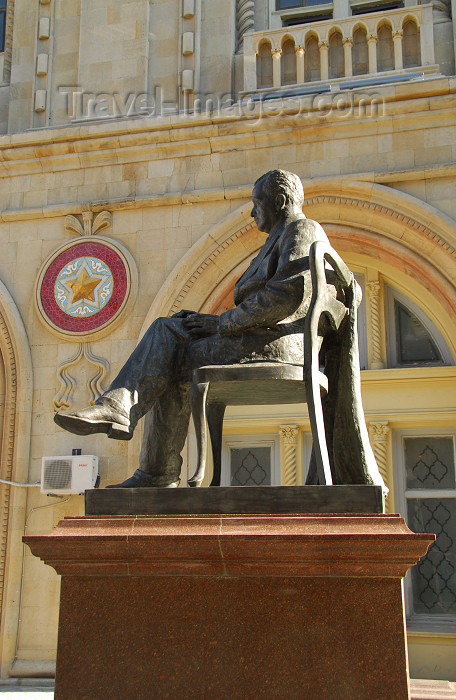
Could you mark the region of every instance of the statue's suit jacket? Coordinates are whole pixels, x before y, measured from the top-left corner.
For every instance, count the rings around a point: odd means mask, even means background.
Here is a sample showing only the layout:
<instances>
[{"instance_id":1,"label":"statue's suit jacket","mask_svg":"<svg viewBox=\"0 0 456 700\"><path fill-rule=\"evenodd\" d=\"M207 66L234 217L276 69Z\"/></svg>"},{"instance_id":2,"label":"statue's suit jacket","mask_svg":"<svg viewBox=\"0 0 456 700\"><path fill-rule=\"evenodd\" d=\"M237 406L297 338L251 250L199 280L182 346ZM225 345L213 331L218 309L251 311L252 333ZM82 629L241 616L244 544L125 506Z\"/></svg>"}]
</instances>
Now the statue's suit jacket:
<instances>
[{"instance_id":1,"label":"statue's suit jacket","mask_svg":"<svg viewBox=\"0 0 456 700\"><path fill-rule=\"evenodd\" d=\"M312 292L309 262L309 250L313 242L319 240L328 241L326 234L319 224L302 216L283 227L272 230L259 253L236 283L234 289L235 307L221 314L219 335L192 341L187 351L192 367L204 364L229 364L237 362L274 361L303 364L303 340L304 320L309 307Z\"/></svg>"}]
</instances>

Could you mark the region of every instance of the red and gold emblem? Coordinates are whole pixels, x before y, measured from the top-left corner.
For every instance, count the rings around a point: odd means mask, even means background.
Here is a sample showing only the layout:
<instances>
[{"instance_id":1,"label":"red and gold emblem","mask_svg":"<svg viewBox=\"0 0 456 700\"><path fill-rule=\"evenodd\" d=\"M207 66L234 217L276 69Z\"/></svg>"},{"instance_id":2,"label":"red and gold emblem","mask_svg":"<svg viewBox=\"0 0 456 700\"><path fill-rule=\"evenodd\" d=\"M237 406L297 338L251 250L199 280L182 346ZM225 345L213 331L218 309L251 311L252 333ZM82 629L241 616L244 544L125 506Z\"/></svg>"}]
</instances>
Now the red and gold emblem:
<instances>
[{"instance_id":1,"label":"red and gold emblem","mask_svg":"<svg viewBox=\"0 0 456 700\"><path fill-rule=\"evenodd\" d=\"M119 245L108 239L91 236L83 240L70 242L53 253L43 266L38 279L36 294L37 302L40 314L45 323L60 335L74 336L93 336L113 323L123 311L131 295L131 274L132 262L131 257Z\"/></svg>"}]
</instances>

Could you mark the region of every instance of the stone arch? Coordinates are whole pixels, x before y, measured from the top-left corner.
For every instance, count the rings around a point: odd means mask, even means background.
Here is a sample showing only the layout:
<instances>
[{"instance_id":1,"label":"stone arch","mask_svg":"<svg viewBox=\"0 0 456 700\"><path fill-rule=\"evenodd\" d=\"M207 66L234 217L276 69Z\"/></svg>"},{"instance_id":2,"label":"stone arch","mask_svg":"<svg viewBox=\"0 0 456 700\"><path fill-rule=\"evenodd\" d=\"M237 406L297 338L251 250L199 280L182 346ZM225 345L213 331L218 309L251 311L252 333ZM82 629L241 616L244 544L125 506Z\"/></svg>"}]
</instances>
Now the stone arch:
<instances>
[{"instance_id":1,"label":"stone arch","mask_svg":"<svg viewBox=\"0 0 456 700\"><path fill-rule=\"evenodd\" d=\"M28 482L33 380L31 354L28 340L21 316L12 298L4 284L0 281L0 359L2 363L5 387L5 399L1 432L1 479ZM16 488L0 483L1 532L0 549L0 608L2 629L16 630L19 612L17 591L20 585L22 561L17 553L22 551L21 539L25 520L26 489ZM8 672L14 657L15 637L12 633L4 635L0 652L2 677ZM14 509L14 529L9 528Z\"/></svg>"},{"instance_id":2,"label":"stone arch","mask_svg":"<svg viewBox=\"0 0 456 700\"><path fill-rule=\"evenodd\" d=\"M336 249L343 253L362 253L408 275L438 301L444 317L438 326L452 351L456 353L456 226L451 219L430 205L408 194L377 184L337 179L306 182L304 211L308 217L317 220L323 225ZM252 255L261 247L264 237L250 221L250 203L246 203L230 214L198 241L186 254L170 275L150 308L143 325L141 336L157 316L169 315L185 308L208 312L220 307L234 282L246 266Z\"/></svg>"}]
</instances>

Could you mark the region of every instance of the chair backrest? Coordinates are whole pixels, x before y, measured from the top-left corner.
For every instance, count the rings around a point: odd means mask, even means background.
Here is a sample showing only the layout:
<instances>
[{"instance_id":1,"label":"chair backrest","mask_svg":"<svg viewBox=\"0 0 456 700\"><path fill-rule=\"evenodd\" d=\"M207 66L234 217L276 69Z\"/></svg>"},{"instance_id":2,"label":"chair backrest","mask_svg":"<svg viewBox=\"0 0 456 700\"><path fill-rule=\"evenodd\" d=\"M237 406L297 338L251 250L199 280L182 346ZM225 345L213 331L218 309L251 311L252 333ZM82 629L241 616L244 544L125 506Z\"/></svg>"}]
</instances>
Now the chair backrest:
<instances>
[{"instance_id":1,"label":"chair backrest","mask_svg":"<svg viewBox=\"0 0 456 700\"><path fill-rule=\"evenodd\" d=\"M345 317L349 312L347 305L337 300L328 288L326 273L326 261L330 264L343 290L349 295L349 289L353 291L354 279L353 275L335 250L327 243L323 241L317 241L312 244L309 255L312 286L312 297L305 324L304 337L304 364L306 372L306 385L307 401L311 426L317 470L320 484L332 485L332 480L325 428L319 378L319 357L320 345L319 331L322 314L324 314L333 330L337 331Z\"/></svg>"}]
</instances>

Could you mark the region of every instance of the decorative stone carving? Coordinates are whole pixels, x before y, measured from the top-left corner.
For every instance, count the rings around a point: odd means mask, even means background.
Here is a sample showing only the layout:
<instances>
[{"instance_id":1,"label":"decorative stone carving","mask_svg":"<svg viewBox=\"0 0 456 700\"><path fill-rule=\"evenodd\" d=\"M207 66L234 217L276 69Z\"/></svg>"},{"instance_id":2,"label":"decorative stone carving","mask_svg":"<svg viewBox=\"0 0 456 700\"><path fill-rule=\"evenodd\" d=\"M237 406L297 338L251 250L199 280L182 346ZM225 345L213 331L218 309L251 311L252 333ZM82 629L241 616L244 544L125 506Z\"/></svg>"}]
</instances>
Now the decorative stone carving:
<instances>
[{"instance_id":1,"label":"decorative stone carving","mask_svg":"<svg viewBox=\"0 0 456 700\"><path fill-rule=\"evenodd\" d=\"M242 48L244 33L254 30L254 13L255 5L254 0L237 0L236 7L236 50L238 51Z\"/></svg>"},{"instance_id":2,"label":"decorative stone carving","mask_svg":"<svg viewBox=\"0 0 456 700\"><path fill-rule=\"evenodd\" d=\"M76 365L84 356L88 362L96 367L96 372L88 379L87 384L90 394L89 404L93 405L97 399L103 392L102 383L106 376L109 366L109 362L104 358L95 355L92 351L89 343L80 343L77 348L76 353L61 364L58 369L58 375L61 385L60 389L55 396L53 402L55 410L70 409L72 406L72 399L76 385L76 381L70 373L70 369Z\"/></svg>"},{"instance_id":3,"label":"decorative stone carving","mask_svg":"<svg viewBox=\"0 0 456 700\"><path fill-rule=\"evenodd\" d=\"M65 230L66 232L74 235L87 236L96 234L111 226L112 222L112 214L108 211L100 211L95 217L92 211L87 210L82 212L82 222L76 217L72 215L67 215L65 219Z\"/></svg>"},{"instance_id":4,"label":"decorative stone carving","mask_svg":"<svg viewBox=\"0 0 456 700\"><path fill-rule=\"evenodd\" d=\"M297 436L299 431L297 425L285 425L280 427L279 433L281 441L282 473L282 485L296 485L297 481L297 472L296 474L297 458L296 452L297 444Z\"/></svg>"}]
</instances>

